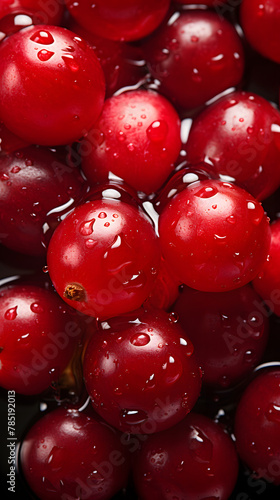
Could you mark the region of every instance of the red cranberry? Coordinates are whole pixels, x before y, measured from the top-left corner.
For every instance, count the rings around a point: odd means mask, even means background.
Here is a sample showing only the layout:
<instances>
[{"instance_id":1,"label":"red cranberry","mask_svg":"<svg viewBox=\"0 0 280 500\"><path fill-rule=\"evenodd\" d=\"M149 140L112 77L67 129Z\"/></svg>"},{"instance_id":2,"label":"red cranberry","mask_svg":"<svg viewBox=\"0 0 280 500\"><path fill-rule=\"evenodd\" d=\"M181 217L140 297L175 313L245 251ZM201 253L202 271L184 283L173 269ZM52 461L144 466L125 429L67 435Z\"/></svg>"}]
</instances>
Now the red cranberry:
<instances>
[{"instance_id":1,"label":"red cranberry","mask_svg":"<svg viewBox=\"0 0 280 500\"><path fill-rule=\"evenodd\" d=\"M160 82L159 90L178 107L188 110L201 106L208 100L228 88L239 84L243 75L244 59L242 44L234 27L227 20L215 13L207 10L188 10L174 13L169 20L150 36L144 46L144 52L152 76Z\"/></svg>"},{"instance_id":2,"label":"red cranberry","mask_svg":"<svg viewBox=\"0 0 280 500\"><path fill-rule=\"evenodd\" d=\"M44 145L52 145L67 144L81 138L86 133L96 120L102 109L105 93L103 72L93 51L84 41L68 30L55 26L40 25L29 27L9 37L0 44L0 73L2 77L0 81L1 102L0 107L0 118L12 132L28 142Z\"/></svg>"},{"instance_id":3,"label":"red cranberry","mask_svg":"<svg viewBox=\"0 0 280 500\"><path fill-rule=\"evenodd\" d=\"M235 432L237 449L241 458L258 477L263 477L276 485L280 485L280 394L279 390L280 382L280 369L271 369L257 375L244 392L237 408L235 420Z\"/></svg>"},{"instance_id":4,"label":"red cranberry","mask_svg":"<svg viewBox=\"0 0 280 500\"><path fill-rule=\"evenodd\" d=\"M118 432L99 420L91 413L86 414L74 408L59 408L47 414L33 425L25 437L20 450L20 458L22 470L29 485L39 498L46 500L57 500L67 498L85 498L89 500L110 500L114 494L126 486L129 468L127 457L128 453Z\"/></svg>"},{"instance_id":5,"label":"red cranberry","mask_svg":"<svg viewBox=\"0 0 280 500\"><path fill-rule=\"evenodd\" d=\"M126 316L112 319L102 323L100 331L94 334L86 350L84 362L84 376L87 389L91 397L93 405L97 412L107 421L124 432L146 434L157 432L170 427L181 420L193 407L199 395L201 380L201 374L193 352L193 346L182 330L176 323L177 319L161 310L153 310L147 311L137 311Z\"/></svg>"},{"instance_id":6,"label":"red cranberry","mask_svg":"<svg viewBox=\"0 0 280 500\"><path fill-rule=\"evenodd\" d=\"M174 167L174 163L180 151L181 144L180 133L180 120L175 110L165 98L152 91L139 90L128 92L112 97L106 101L100 118L87 138L89 143L89 153L82 158L82 167L88 179L91 183L101 180L110 172L122 178L128 184L138 190L143 191L148 194L160 188Z\"/></svg>"},{"instance_id":7,"label":"red cranberry","mask_svg":"<svg viewBox=\"0 0 280 500\"><path fill-rule=\"evenodd\" d=\"M82 332L77 316L73 318L69 313L66 306L55 293L38 286L24 285L15 285L11 284L0 289L0 369L0 385L4 388L28 395L41 393L57 380L69 362L81 337Z\"/></svg>"},{"instance_id":8,"label":"red cranberry","mask_svg":"<svg viewBox=\"0 0 280 500\"><path fill-rule=\"evenodd\" d=\"M159 245L153 227L143 211L121 201L104 199L91 201L79 206L64 219L55 231L48 248L48 263L50 275L55 287L60 295L69 304L75 308L91 316L105 319L140 307L149 294L157 274L160 260Z\"/></svg>"},{"instance_id":9,"label":"red cranberry","mask_svg":"<svg viewBox=\"0 0 280 500\"><path fill-rule=\"evenodd\" d=\"M220 293L200 292L186 287L182 290L172 310L178 314L180 324L193 343L196 355L203 370L203 382L216 389L223 389L234 386L248 376L261 360L265 350L268 338L269 325L267 309L263 306L261 298L254 291L251 286L247 285L236 290Z\"/></svg>"},{"instance_id":10,"label":"red cranberry","mask_svg":"<svg viewBox=\"0 0 280 500\"><path fill-rule=\"evenodd\" d=\"M172 199L162 212L159 218L159 226L160 242L165 259L180 281L189 286L198 290L215 292L232 290L246 284L254 278L260 270L268 254L270 242L270 229L268 220L260 203L247 192L232 184L225 182L213 180L192 183L191 185Z\"/></svg>"},{"instance_id":11,"label":"red cranberry","mask_svg":"<svg viewBox=\"0 0 280 500\"><path fill-rule=\"evenodd\" d=\"M238 471L238 460L234 445L229 436L215 423L205 416L191 412L182 422L172 428L148 437L142 446L133 466L135 482L138 494L142 500L156 500L183 499L194 500L211 499L228 500L236 482Z\"/></svg>"},{"instance_id":12,"label":"red cranberry","mask_svg":"<svg viewBox=\"0 0 280 500\"><path fill-rule=\"evenodd\" d=\"M112 40L136 40L144 37L156 29L166 14L170 4L170 0L134 0L120 0L116 2L116 0L95 0L93 4L91 0L83 0L83 2L77 2L73 0L65 0L66 5L73 17L83 26L88 30L99 36L105 37Z\"/></svg>"},{"instance_id":13,"label":"red cranberry","mask_svg":"<svg viewBox=\"0 0 280 500\"><path fill-rule=\"evenodd\" d=\"M193 122L186 147L188 161L193 164L206 160L212 163L218 173L234 178L236 182L247 190L258 199L264 199L276 190L280 183L280 113L270 103L258 95L247 92L234 92L218 100L203 111Z\"/></svg>"},{"instance_id":14,"label":"red cranberry","mask_svg":"<svg viewBox=\"0 0 280 500\"><path fill-rule=\"evenodd\" d=\"M0 240L6 246L16 251L31 255L45 255L47 249L42 245L43 233L49 228L53 229L57 226L63 210L69 211L80 199L85 191L87 186L76 168L71 168L61 161L58 153L53 152L46 148L38 148L31 146L7 155L0 156Z\"/></svg>"}]
</instances>

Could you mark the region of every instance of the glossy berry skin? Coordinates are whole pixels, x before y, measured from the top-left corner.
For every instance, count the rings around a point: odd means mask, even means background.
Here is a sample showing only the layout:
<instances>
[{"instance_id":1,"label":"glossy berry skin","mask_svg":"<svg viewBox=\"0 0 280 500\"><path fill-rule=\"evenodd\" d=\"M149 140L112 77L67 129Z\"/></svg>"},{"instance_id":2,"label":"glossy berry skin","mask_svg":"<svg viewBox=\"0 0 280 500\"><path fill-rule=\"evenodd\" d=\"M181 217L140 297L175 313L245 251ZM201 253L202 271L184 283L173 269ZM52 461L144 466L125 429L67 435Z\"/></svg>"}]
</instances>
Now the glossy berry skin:
<instances>
[{"instance_id":1,"label":"glossy berry skin","mask_svg":"<svg viewBox=\"0 0 280 500\"><path fill-rule=\"evenodd\" d=\"M256 378L252 381L243 394L237 408L235 419L235 431L237 450L240 457L257 476L263 477L276 485L280 485L280 396L279 392L280 378L280 373L279 366L256 374Z\"/></svg>"},{"instance_id":2,"label":"glossy berry skin","mask_svg":"<svg viewBox=\"0 0 280 500\"><path fill-rule=\"evenodd\" d=\"M182 500L199 500L210 499L228 500L236 482L238 471L238 460L234 445L229 436L215 423L206 416L191 412L182 422L172 428L149 437L142 445L139 453L135 460L133 468L135 482L137 491L141 500L166 500L178 498Z\"/></svg>"},{"instance_id":3,"label":"glossy berry skin","mask_svg":"<svg viewBox=\"0 0 280 500\"><path fill-rule=\"evenodd\" d=\"M236 290L222 293L202 292L185 287L181 290L179 297L171 309L178 315L179 323L193 343L196 355L203 370L203 383L217 390L221 390L232 387L245 379L260 362L264 353L267 344L269 328L267 309L263 307L262 299L249 284Z\"/></svg>"},{"instance_id":4,"label":"glossy berry skin","mask_svg":"<svg viewBox=\"0 0 280 500\"><path fill-rule=\"evenodd\" d=\"M73 0L65 0L66 5L70 13L83 27L97 35L114 40L128 41L140 39L144 37L156 29L163 19L170 5L170 0L153 0L153 3L148 0L96 0L93 5L92 0L85 0L77 2Z\"/></svg>"},{"instance_id":5,"label":"glossy berry skin","mask_svg":"<svg viewBox=\"0 0 280 500\"><path fill-rule=\"evenodd\" d=\"M247 92L233 92L215 102L204 110L193 122L186 147L188 161L195 164L206 159L211 162L218 173L234 178L236 182L258 199L264 199L276 190L280 182L280 113L270 103L258 95Z\"/></svg>"},{"instance_id":6,"label":"glossy berry skin","mask_svg":"<svg viewBox=\"0 0 280 500\"><path fill-rule=\"evenodd\" d=\"M172 199L162 212L159 219L159 229L161 248L167 263L180 281L189 286L198 290L215 292L232 290L248 283L256 276L268 255L270 240L270 229L268 220L260 203L247 192L232 184L225 182L213 180L194 183Z\"/></svg>"},{"instance_id":7,"label":"glossy berry skin","mask_svg":"<svg viewBox=\"0 0 280 500\"><path fill-rule=\"evenodd\" d=\"M0 240L4 245L13 250L30 255L46 255L46 249L43 245L44 235L48 228L55 229L59 222L59 217L64 208L70 210L82 198L87 186L77 168L72 168L62 162L58 154L46 148L38 148L31 146L7 155L0 156Z\"/></svg>"},{"instance_id":8,"label":"glossy berry skin","mask_svg":"<svg viewBox=\"0 0 280 500\"><path fill-rule=\"evenodd\" d=\"M129 469L127 451L121 440L119 433L100 420L92 413L84 413L74 408L65 409L61 407L47 414L33 425L23 440L20 452L20 459L23 472L30 487L39 498L46 500L60 500L64 498L86 498L90 500L110 500L118 491L126 486Z\"/></svg>"},{"instance_id":9,"label":"glossy berry skin","mask_svg":"<svg viewBox=\"0 0 280 500\"><path fill-rule=\"evenodd\" d=\"M174 320L174 315L169 315L161 310L152 309L145 311L141 310L123 317L115 318L101 324L101 330L93 335L85 353L84 366L84 376L86 387L96 411L109 423L124 432L140 434L148 434L169 428L181 420L193 407L199 395L201 382L201 373L193 352L193 346L184 333Z\"/></svg>"},{"instance_id":10,"label":"glossy berry skin","mask_svg":"<svg viewBox=\"0 0 280 500\"><path fill-rule=\"evenodd\" d=\"M19 149L29 146L30 144L25 141L12 133L3 123L4 122L0 122L0 155L13 152Z\"/></svg>"},{"instance_id":11,"label":"glossy berry skin","mask_svg":"<svg viewBox=\"0 0 280 500\"><path fill-rule=\"evenodd\" d=\"M280 38L279 34L280 12L278 0L266 0L266 2L261 2L258 0L243 0L241 4L240 13L240 19L246 38L253 48L265 57L270 59L278 63L280 62Z\"/></svg>"},{"instance_id":12,"label":"glossy berry skin","mask_svg":"<svg viewBox=\"0 0 280 500\"><path fill-rule=\"evenodd\" d=\"M160 82L159 91L172 101L176 107L188 110L198 107L227 88L235 86L240 83L243 74L244 58L242 45L238 35L234 28L228 21L212 11L206 10L188 10L173 14L169 21L165 23L145 42L144 51L152 76Z\"/></svg>"},{"instance_id":13,"label":"glossy berry skin","mask_svg":"<svg viewBox=\"0 0 280 500\"><path fill-rule=\"evenodd\" d=\"M172 105L163 97L152 91L140 90L126 92L106 100L102 113L93 130L93 136L89 135L89 154L82 157L82 168L89 181L93 183L107 176L110 171L123 179L129 185L148 194L160 188L163 183L174 168L174 163L180 151L181 144L180 133L180 120Z\"/></svg>"},{"instance_id":14,"label":"glossy berry skin","mask_svg":"<svg viewBox=\"0 0 280 500\"><path fill-rule=\"evenodd\" d=\"M30 143L44 145L57 145L66 144L78 140L86 133L96 120L101 111L104 101L105 89L103 72L93 50L81 39L71 32L62 27L43 25L29 27L5 39L0 46L0 90L1 94L0 117L4 123L12 132Z\"/></svg>"},{"instance_id":15,"label":"glossy berry skin","mask_svg":"<svg viewBox=\"0 0 280 500\"><path fill-rule=\"evenodd\" d=\"M34 24L51 24L58 25L61 20L64 8L61 0L53 0L51 5L47 2L43 2L40 0L1 0L0 11L0 20L5 17L11 15L28 15L32 16L32 20Z\"/></svg>"},{"instance_id":16,"label":"glossy berry skin","mask_svg":"<svg viewBox=\"0 0 280 500\"><path fill-rule=\"evenodd\" d=\"M153 228L149 220L141 210L122 202L114 200L95 200L79 206L64 219L56 230L49 244L47 257L50 276L58 293L69 304L75 308L91 316L105 319L140 307L150 292L158 270L160 260L159 245Z\"/></svg>"},{"instance_id":17,"label":"glossy berry skin","mask_svg":"<svg viewBox=\"0 0 280 500\"><path fill-rule=\"evenodd\" d=\"M12 284L0 289L0 367L0 386L10 390L14 390L20 394L31 395L38 394L47 389L52 383L57 381L69 362L81 337L82 331L79 323L78 316L71 316L67 307L55 293L38 286L28 285Z\"/></svg>"},{"instance_id":18,"label":"glossy berry skin","mask_svg":"<svg viewBox=\"0 0 280 500\"><path fill-rule=\"evenodd\" d=\"M70 19L67 27L90 44L94 51L99 61L104 72L106 87L106 97L112 96L116 91L128 86L132 86L139 83L146 75L147 71L140 47L116 40L111 40L94 34L81 27L74 19Z\"/></svg>"},{"instance_id":19,"label":"glossy berry skin","mask_svg":"<svg viewBox=\"0 0 280 500\"><path fill-rule=\"evenodd\" d=\"M253 281L253 285L258 294L262 297L271 311L280 317L280 296L279 292L280 286L280 235L280 221L278 220L271 225L271 242L269 252L269 259L265 261L258 275Z\"/></svg>"}]
</instances>

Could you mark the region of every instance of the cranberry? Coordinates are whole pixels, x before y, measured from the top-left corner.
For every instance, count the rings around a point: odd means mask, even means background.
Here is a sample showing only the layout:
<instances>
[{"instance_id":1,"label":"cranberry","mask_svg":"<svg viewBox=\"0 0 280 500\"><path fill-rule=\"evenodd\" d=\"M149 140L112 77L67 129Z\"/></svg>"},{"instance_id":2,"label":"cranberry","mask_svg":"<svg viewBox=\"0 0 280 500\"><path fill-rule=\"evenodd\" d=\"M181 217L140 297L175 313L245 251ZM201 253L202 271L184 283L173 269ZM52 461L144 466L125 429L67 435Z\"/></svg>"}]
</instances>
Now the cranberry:
<instances>
[{"instance_id":1,"label":"cranberry","mask_svg":"<svg viewBox=\"0 0 280 500\"><path fill-rule=\"evenodd\" d=\"M242 28L243 28L246 38L253 48L266 57L278 63L280 62L280 48L279 29L280 17L279 4L277 0L270 0L266 2L259 2L259 0L243 0L241 4L240 15Z\"/></svg>"},{"instance_id":2,"label":"cranberry","mask_svg":"<svg viewBox=\"0 0 280 500\"><path fill-rule=\"evenodd\" d=\"M276 485L280 485L280 395L279 391L280 381L280 369L265 370L256 376L244 392L239 403L236 413L235 422L235 432L237 448L239 454L241 458L258 477L263 477Z\"/></svg>"},{"instance_id":3,"label":"cranberry","mask_svg":"<svg viewBox=\"0 0 280 500\"><path fill-rule=\"evenodd\" d=\"M178 315L180 324L193 343L196 355L203 370L203 383L217 389L223 389L231 387L244 380L261 360L267 344L269 327L267 310L263 307L262 300L249 284L236 290L222 293L201 292L184 287L172 309Z\"/></svg>"},{"instance_id":4,"label":"cranberry","mask_svg":"<svg viewBox=\"0 0 280 500\"><path fill-rule=\"evenodd\" d=\"M93 4L91 0L85 0L77 2L73 0L65 0L66 5L73 17L83 26L88 30L99 36L105 37L114 40L136 40L142 38L152 32L160 23L163 19L169 7L170 0L134 0L95 0Z\"/></svg>"},{"instance_id":5,"label":"cranberry","mask_svg":"<svg viewBox=\"0 0 280 500\"><path fill-rule=\"evenodd\" d=\"M201 374L193 352L193 346L182 330L176 323L177 319L161 310L152 309L139 311L101 323L100 331L93 335L85 353L84 366L84 375L86 386L95 409L104 419L114 426L125 432L145 434L153 433L170 427L180 421L193 407L199 395L201 380Z\"/></svg>"},{"instance_id":6,"label":"cranberry","mask_svg":"<svg viewBox=\"0 0 280 500\"><path fill-rule=\"evenodd\" d=\"M68 304L89 315L104 319L135 309L141 305L150 292L158 270L160 258L158 242L153 227L143 211L120 201L103 199L85 203L74 210L63 220L54 233L50 242L48 250L48 263L50 275L56 289Z\"/></svg>"},{"instance_id":7,"label":"cranberry","mask_svg":"<svg viewBox=\"0 0 280 500\"><path fill-rule=\"evenodd\" d=\"M264 199L276 190L280 183L280 113L267 101L258 95L246 92L233 92L220 99L204 110L193 122L186 147L188 161L194 164L206 159L211 162L218 173L235 178L236 182L247 190L258 199Z\"/></svg>"},{"instance_id":8,"label":"cranberry","mask_svg":"<svg viewBox=\"0 0 280 500\"><path fill-rule=\"evenodd\" d=\"M159 500L180 499L194 500L211 499L228 500L236 482L238 471L238 460L234 445L229 436L215 423L205 416L191 412L184 420L172 428L148 437L143 444L134 464L134 477L138 493L142 500Z\"/></svg>"},{"instance_id":9,"label":"cranberry","mask_svg":"<svg viewBox=\"0 0 280 500\"><path fill-rule=\"evenodd\" d=\"M178 107L188 110L201 106L208 100L226 89L235 86L240 83L243 74L244 58L242 45L238 35L233 26L225 19L213 12L206 10L188 10L174 13L168 21L152 34L144 45L144 52L152 76L160 82L159 90Z\"/></svg>"},{"instance_id":10,"label":"cranberry","mask_svg":"<svg viewBox=\"0 0 280 500\"><path fill-rule=\"evenodd\" d=\"M268 220L260 203L247 192L232 184L225 182L212 180L194 183L173 198L169 204L165 207L159 218L159 227L160 241L164 257L180 281L198 290L215 292L231 290L246 284L256 276L268 255L270 240L270 229Z\"/></svg>"},{"instance_id":11,"label":"cranberry","mask_svg":"<svg viewBox=\"0 0 280 500\"><path fill-rule=\"evenodd\" d=\"M67 144L78 139L86 133L96 120L102 108L105 93L103 72L93 51L84 41L68 30L54 26L39 25L26 28L4 40L0 46L0 90L1 94L0 113L0 118L12 132L28 142L44 145L52 145Z\"/></svg>"},{"instance_id":12,"label":"cranberry","mask_svg":"<svg viewBox=\"0 0 280 500\"><path fill-rule=\"evenodd\" d=\"M68 24L69 29L88 42L94 50L104 72L106 84L106 97L110 97L117 91L124 87L131 86L138 84L145 78L147 71L141 49L135 45L130 44L123 42L109 39L95 35L79 25L71 18Z\"/></svg>"},{"instance_id":13,"label":"cranberry","mask_svg":"<svg viewBox=\"0 0 280 500\"><path fill-rule=\"evenodd\" d=\"M280 251L280 219L271 225L271 242L269 252L269 258L264 263L253 283L255 289L265 301L270 310L279 316L280 314L280 299L279 295L280 283L280 269L279 265Z\"/></svg>"},{"instance_id":14,"label":"cranberry","mask_svg":"<svg viewBox=\"0 0 280 500\"><path fill-rule=\"evenodd\" d=\"M70 210L79 201L86 189L86 185L76 168L72 168L61 161L58 153L53 152L46 148L37 148L32 146L4 156L0 156L0 241L6 246L17 251L32 255L45 255L46 251L42 243L43 234L50 226L53 230L58 224L62 209Z\"/></svg>"},{"instance_id":15,"label":"cranberry","mask_svg":"<svg viewBox=\"0 0 280 500\"><path fill-rule=\"evenodd\" d=\"M69 313L67 307L53 291L49 291L38 286L10 284L0 289L0 314L1 318L0 327L0 385L8 389L12 389L19 393L28 395L41 393L57 380L69 362L81 337L82 332L77 315L74 319Z\"/></svg>"},{"instance_id":16,"label":"cranberry","mask_svg":"<svg viewBox=\"0 0 280 500\"><path fill-rule=\"evenodd\" d=\"M152 91L138 90L128 92L112 97L106 101L101 115L93 130L93 135L89 134L89 153L83 157L82 167L89 181L93 183L105 177L110 171L122 179L131 186L148 194L160 188L174 167L173 163L177 158L181 148L180 129L180 120L175 110L165 98Z\"/></svg>"},{"instance_id":17,"label":"cranberry","mask_svg":"<svg viewBox=\"0 0 280 500\"><path fill-rule=\"evenodd\" d=\"M25 437L20 450L20 458L22 470L29 485L39 498L46 500L56 500L70 498L86 498L90 500L110 500L114 494L127 485L129 467L127 457L128 453L118 433L91 413L84 413L74 408L59 408L47 414L33 425Z\"/></svg>"}]
</instances>

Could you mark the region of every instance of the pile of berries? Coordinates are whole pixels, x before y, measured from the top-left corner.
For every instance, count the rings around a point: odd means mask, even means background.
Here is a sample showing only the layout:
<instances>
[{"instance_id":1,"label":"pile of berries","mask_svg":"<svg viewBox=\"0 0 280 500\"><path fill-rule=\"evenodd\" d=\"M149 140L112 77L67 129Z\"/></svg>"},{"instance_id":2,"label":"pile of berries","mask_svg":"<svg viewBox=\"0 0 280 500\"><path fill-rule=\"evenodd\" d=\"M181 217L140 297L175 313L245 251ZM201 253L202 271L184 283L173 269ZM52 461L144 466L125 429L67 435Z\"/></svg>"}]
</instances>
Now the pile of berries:
<instances>
[{"instance_id":1,"label":"pile of berries","mask_svg":"<svg viewBox=\"0 0 280 500\"><path fill-rule=\"evenodd\" d=\"M280 12L277 0L206 0L198 5L189 0L2 0L0 6L0 365L1 411L6 412L7 394L15 394L17 431L16 492L18 499L61 500L250 500L254 498L279 498L280 472L280 116L278 99L280 75Z\"/></svg>"}]
</instances>

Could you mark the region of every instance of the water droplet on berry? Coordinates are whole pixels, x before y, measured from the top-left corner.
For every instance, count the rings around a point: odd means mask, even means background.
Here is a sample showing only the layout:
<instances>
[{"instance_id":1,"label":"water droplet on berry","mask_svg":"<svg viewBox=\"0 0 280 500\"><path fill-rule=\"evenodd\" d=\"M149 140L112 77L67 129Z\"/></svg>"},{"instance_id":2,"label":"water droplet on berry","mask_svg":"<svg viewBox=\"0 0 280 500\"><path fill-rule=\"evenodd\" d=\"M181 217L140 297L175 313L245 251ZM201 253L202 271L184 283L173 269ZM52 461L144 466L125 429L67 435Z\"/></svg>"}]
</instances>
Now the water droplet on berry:
<instances>
[{"instance_id":1,"label":"water droplet on berry","mask_svg":"<svg viewBox=\"0 0 280 500\"><path fill-rule=\"evenodd\" d=\"M169 321L172 323L177 323L179 318L178 314L175 312L171 312L168 316Z\"/></svg>"},{"instance_id":2,"label":"water droplet on berry","mask_svg":"<svg viewBox=\"0 0 280 500\"><path fill-rule=\"evenodd\" d=\"M11 169L11 173L17 173L22 169L18 166L15 166Z\"/></svg>"},{"instance_id":3,"label":"water droplet on berry","mask_svg":"<svg viewBox=\"0 0 280 500\"><path fill-rule=\"evenodd\" d=\"M45 49L41 49L37 54L38 59L42 62L45 62L51 59L51 58L54 54L54 52L49 51Z\"/></svg>"},{"instance_id":4,"label":"water droplet on berry","mask_svg":"<svg viewBox=\"0 0 280 500\"><path fill-rule=\"evenodd\" d=\"M73 55L69 54L68 55L62 56L63 61L64 61L67 66L71 71L76 72L79 70L79 65L75 60Z\"/></svg>"},{"instance_id":5,"label":"water droplet on berry","mask_svg":"<svg viewBox=\"0 0 280 500\"><path fill-rule=\"evenodd\" d=\"M5 319L9 320L13 320L16 319L17 315L17 306L16 306L12 308L11 308L6 311L4 315Z\"/></svg>"},{"instance_id":6,"label":"water droplet on berry","mask_svg":"<svg viewBox=\"0 0 280 500\"><path fill-rule=\"evenodd\" d=\"M98 218L102 219L107 218L107 213L103 212L100 212L98 216ZM113 216L114 218L114 215Z\"/></svg>"},{"instance_id":7,"label":"water droplet on berry","mask_svg":"<svg viewBox=\"0 0 280 500\"><path fill-rule=\"evenodd\" d=\"M267 419L278 424L280 424L280 404L270 403L267 410L265 414Z\"/></svg>"},{"instance_id":8,"label":"water droplet on berry","mask_svg":"<svg viewBox=\"0 0 280 500\"><path fill-rule=\"evenodd\" d=\"M137 425L144 423L148 419L148 415L147 414L144 410L130 409L123 409L121 412L121 423L124 423L128 425Z\"/></svg>"},{"instance_id":9,"label":"water droplet on berry","mask_svg":"<svg viewBox=\"0 0 280 500\"><path fill-rule=\"evenodd\" d=\"M94 247L97 243L98 242L92 239L87 239L85 242L85 244L86 248L90 249Z\"/></svg>"},{"instance_id":10,"label":"water droplet on berry","mask_svg":"<svg viewBox=\"0 0 280 500\"><path fill-rule=\"evenodd\" d=\"M49 271L48 266L44 266L42 269L42 270L46 275Z\"/></svg>"},{"instance_id":11,"label":"water droplet on berry","mask_svg":"<svg viewBox=\"0 0 280 500\"><path fill-rule=\"evenodd\" d=\"M153 142L163 142L166 138L168 131L168 125L166 121L164 120L156 120L147 128L146 132L149 139Z\"/></svg>"},{"instance_id":12,"label":"water droplet on berry","mask_svg":"<svg viewBox=\"0 0 280 500\"><path fill-rule=\"evenodd\" d=\"M79 229L81 235L85 236L89 236L93 231L93 225L95 221L95 218L93 218L81 224L80 228Z\"/></svg>"},{"instance_id":13,"label":"water droplet on berry","mask_svg":"<svg viewBox=\"0 0 280 500\"><path fill-rule=\"evenodd\" d=\"M131 152L133 152L135 148L133 144L131 143L130 142L127 146L127 149Z\"/></svg>"},{"instance_id":14,"label":"water droplet on berry","mask_svg":"<svg viewBox=\"0 0 280 500\"><path fill-rule=\"evenodd\" d=\"M196 195L194 196L201 198L210 198L216 195L218 191L216 187L207 186L202 188L194 194Z\"/></svg>"},{"instance_id":15,"label":"water droplet on berry","mask_svg":"<svg viewBox=\"0 0 280 500\"><path fill-rule=\"evenodd\" d=\"M227 222L231 224L235 224L236 222L236 217L233 215L231 215L227 217L226 220Z\"/></svg>"},{"instance_id":16,"label":"water droplet on berry","mask_svg":"<svg viewBox=\"0 0 280 500\"><path fill-rule=\"evenodd\" d=\"M39 314L44 312L45 311L44 309L39 303L35 302L30 305L31 312Z\"/></svg>"},{"instance_id":17,"label":"water droplet on berry","mask_svg":"<svg viewBox=\"0 0 280 500\"><path fill-rule=\"evenodd\" d=\"M130 339L130 343L135 346L141 347L147 345L150 341L151 339L149 335L141 332L136 334Z\"/></svg>"},{"instance_id":18,"label":"water droplet on berry","mask_svg":"<svg viewBox=\"0 0 280 500\"><path fill-rule=\"evenodd\" d=\"M43 30L42 30L35 32L30 38L31 41L38 43L42 45L50 45L54 43L54 39L52 35L49 31Z\"/></svg>"}]
</instances>

